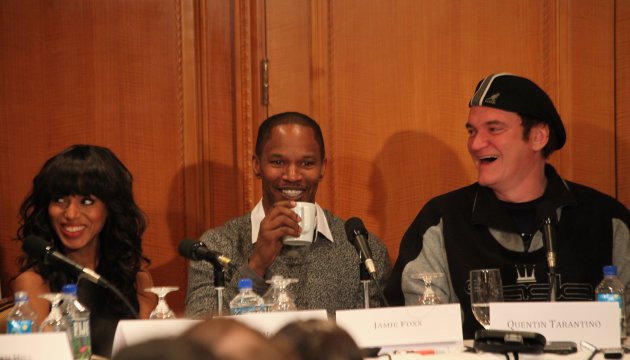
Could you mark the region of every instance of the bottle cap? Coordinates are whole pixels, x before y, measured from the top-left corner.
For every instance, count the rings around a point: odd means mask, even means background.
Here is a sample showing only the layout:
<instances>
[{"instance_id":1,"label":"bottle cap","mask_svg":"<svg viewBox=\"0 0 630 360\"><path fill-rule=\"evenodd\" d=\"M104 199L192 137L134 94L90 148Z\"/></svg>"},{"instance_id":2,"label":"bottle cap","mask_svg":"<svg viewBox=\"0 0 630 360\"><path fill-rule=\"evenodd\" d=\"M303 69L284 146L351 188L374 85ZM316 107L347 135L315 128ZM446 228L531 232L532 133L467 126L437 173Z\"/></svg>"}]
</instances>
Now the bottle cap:
<instances>
[{"instance_id":1,"label":"bottle cap","mask_svg":"<svg viewBox=\"0 0 630 360\"><path fill-rule=\"evenodd\" d=\"M239 280L238 287L240 289L251 289L253 288L253 284L251 279L249 278L243 278Z\"/></svg>"},{"instance_id":2,"label":"bottle cap","mask_svg":"<svg viewBox=\"0 0 630 360\"><path fill-rule=\"evenodd\" d=\"M603 274L606 275L617 275L617 267L614 265L608 265L603 267Z\"/></svg>"},{"instance_id":3,"label":"bottle cap","mask_svg":"<svg viewBox=\"0 0 630 360\"><path fill-rule=\"evenodd\" d=\"M74 284L67 284L62 287L62 292L63 294L67 294L76 295L77 293L77 286Z\"/></svg>"},{"instance_id":4,"label":"bottle cap","mask_svg":"<svg viewBox=\"0 0 630 360\"><path fill-rule=\"evenodd\" d=\"M29 299L28 293L24 291L16 291L14 295L14 301L28 301Z\"/></svg>"}]
</instances>

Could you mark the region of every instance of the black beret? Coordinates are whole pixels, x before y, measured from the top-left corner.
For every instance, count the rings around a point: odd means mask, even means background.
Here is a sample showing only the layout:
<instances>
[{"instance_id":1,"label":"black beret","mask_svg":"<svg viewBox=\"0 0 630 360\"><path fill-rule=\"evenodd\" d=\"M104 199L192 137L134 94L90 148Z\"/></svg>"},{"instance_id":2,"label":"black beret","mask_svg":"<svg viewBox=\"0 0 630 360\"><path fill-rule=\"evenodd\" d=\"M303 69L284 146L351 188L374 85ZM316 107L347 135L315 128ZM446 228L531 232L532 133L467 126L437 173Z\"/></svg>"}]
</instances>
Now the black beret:
<instances>
[{"instance_id":1,"label":"black beret","mask_svg":"<svg viewBox=\"0 0 630 360\"><path fill-rule=\"evenodd\" d=\"M490 74L479 82L476 88L473 96L469 103L469 107L476 106L487 106L528 116L548 124L550 129L550 136L555 139L555 150L562 148L566 140L566 135L564 127L560 117L553 103L547 94L538 86L530 80L516 75L506 73Z\"/></svg>"}]
</instances>

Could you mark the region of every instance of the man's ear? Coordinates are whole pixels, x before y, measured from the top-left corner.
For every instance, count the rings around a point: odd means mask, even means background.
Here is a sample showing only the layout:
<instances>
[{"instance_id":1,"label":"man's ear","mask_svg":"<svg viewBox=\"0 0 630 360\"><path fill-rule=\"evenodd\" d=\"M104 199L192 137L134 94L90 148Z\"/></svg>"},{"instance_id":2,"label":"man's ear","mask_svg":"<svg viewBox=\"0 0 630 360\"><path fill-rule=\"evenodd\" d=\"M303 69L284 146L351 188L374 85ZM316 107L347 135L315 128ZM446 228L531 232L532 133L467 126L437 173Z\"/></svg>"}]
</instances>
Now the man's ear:
<instances>
[{"instance_id":1,"label":"man's ear","mask_svg":"<svg viewBox=\"0 0 630 360\"><path fill-rule=\"evenodd\" d=\"M323 179L324 175L325 175L325 171L327 163L327 158L324 158L322 162L322 165L319 177L320 180Z\"/></svg>"},{"instance_id":2,"label":"man's ear","mask_svg":"<svg viewBox=\"0 0 630 360\"><path fill-rule=\"evenodd\" d=\"M538 151L543 149L549 141L550 136L550 132L549 125L544 123L540 123L535 125L531 128L530 135L530 141L534 150Z\"/></svg>"},{"instance_id":3,"label":"man's ear","mask_svg":"<svg viewBox=\"0 0 630 360\"><path fill-rule=\"evenodd\" d=\"M255 176L260 179L262 176L262 172L260 164L260 161L257 155L253 155L252 158L252 168Z\"/></svg>"}]
</instances>

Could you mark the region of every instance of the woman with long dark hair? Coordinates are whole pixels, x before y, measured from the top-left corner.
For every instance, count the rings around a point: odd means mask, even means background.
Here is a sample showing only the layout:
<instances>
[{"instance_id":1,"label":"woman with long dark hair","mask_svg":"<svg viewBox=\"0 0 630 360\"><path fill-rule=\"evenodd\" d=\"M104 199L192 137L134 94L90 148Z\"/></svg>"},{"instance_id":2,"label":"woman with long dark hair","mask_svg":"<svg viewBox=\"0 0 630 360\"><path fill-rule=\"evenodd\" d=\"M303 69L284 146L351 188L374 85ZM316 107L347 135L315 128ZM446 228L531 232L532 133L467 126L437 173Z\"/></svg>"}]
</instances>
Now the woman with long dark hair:
<instances>
[{"instance_id":1,"label":"woman with long dark hair","mask_svg":"<svg viewBox=\"0 0 630 360\"><path fill-rule=\"evenodd\" d=\"M73 145L48 160L34 179L32 190L20 207L21 222L17 237L22 240L29 236L37 236L49 242L52 247L80 265L94 270L116 287L121 292L141 318L147 318L156 303L155 296L143 290L153 284L147 268L150 262L142 253L141 237L146 227L144 215L135 202L132 191L132 176L122 162L107 148L90 145ZM32 305L37 312L40 323L48 313L51 305L37 295L50 292L60 292L63 285L70 283L78 283L78 298L91 312L91 332L93 353L109 356L117 322L121 319L133 318L133 312L112 292L80 278L62 268L44 264L39 260L26 254L20 257L20 273L14 280L15 291L27 291Z\"/></svg>"}]
</instances>

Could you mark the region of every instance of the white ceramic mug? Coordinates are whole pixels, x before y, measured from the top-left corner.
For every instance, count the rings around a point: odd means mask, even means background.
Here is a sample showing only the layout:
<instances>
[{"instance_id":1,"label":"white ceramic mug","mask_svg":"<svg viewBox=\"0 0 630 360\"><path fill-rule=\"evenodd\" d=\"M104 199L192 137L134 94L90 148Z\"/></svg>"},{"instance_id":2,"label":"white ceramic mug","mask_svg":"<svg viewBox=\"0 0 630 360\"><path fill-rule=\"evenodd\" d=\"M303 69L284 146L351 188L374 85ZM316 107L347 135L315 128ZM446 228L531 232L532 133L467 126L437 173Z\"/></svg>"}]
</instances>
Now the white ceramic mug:
<instances>
[{"instance_id":1,"label":"white ceramic mug","mask_svg":"<svg viewBox=\"0 0 630 360\"><path fill-rule=\"evenodd\" d=\"M301 220L299 224L302 229L302 233L298 237L286 236L282 239L285 245L298 246L302 246L311 244L314 238L316 226L316 207L314 203L306 202L297 202L295 207L291 209L300 216Z\"/></svg>"}]
</instances>

